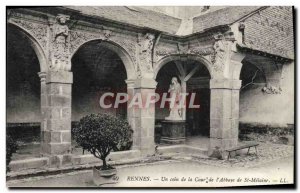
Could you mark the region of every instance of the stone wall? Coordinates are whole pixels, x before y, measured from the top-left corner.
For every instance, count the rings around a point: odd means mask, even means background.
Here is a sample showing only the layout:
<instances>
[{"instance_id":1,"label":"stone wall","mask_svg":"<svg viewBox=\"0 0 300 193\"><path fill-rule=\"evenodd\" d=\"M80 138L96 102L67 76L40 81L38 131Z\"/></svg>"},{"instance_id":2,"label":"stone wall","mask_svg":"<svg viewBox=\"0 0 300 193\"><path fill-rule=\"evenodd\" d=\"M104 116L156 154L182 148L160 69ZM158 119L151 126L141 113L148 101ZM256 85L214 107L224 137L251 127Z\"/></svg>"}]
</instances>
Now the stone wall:
<instances>
[{"instance_id":1,"label":"stone wall","mask_svg":"<svg viewBox=\"0 0 300 193\"><path fill-rule=\"evenodd\" d=\"M294 75L294 63L283 65L283 69L281 83L281 87L282 91L281 94L269 94L262 92L262 85L258 86L258 85L244 91L241 91L240 98L240 122L249 123L261 123L275 125L279 125L283 126L287 124L291 124L294 123Z\"/></svg>"}]
</instances>

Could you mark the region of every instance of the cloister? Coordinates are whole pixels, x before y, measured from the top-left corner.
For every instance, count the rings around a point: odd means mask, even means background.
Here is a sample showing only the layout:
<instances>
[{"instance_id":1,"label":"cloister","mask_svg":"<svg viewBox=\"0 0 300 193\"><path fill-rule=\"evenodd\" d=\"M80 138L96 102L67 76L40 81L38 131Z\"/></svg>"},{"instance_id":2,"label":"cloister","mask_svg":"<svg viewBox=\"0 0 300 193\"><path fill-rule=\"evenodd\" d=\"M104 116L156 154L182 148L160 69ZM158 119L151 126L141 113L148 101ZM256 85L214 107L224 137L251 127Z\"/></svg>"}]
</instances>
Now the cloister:
<instances>
[{"instance_id":1,"label":"cloister","mask_svg":"<svg viewBox=\"0 0 300 193\"><path fill-rule=\"evenodd\" d=\"M38 7L8 8L7 13L7 129L13 126L25 124L37 124L41 131L41 159L47 158L48 166L62 166L73 161L71 138L72 123L77 121L83 116L91 113L108 112L127 119L133 130L133 144L129 152L135 152L135 156L146 156L154 154L155 146L156 125L167 116L168 109L159 109L153 105L146 108L126 108L126 102L124 108L104 110L99 107L99 93L108 91L135 94L161 93L166 91L172 77L177 76L184 91L200 93L200 111L188 110L183 112L187 127L187 136L200 135L208 137L207 154L217 147L223 150L238 145L239 123L243 121L263 123L265 118L266 123L293 124L293 89L294 47L292 7L228 7L196 16L189 20L180 19L149 10L135 7L67 7ZM286 112L286 116L276 116L276 112ZM277 101L276 106L268 98ZM228 15L229 11L236 13Z\"/></svg>"}]
</instances>

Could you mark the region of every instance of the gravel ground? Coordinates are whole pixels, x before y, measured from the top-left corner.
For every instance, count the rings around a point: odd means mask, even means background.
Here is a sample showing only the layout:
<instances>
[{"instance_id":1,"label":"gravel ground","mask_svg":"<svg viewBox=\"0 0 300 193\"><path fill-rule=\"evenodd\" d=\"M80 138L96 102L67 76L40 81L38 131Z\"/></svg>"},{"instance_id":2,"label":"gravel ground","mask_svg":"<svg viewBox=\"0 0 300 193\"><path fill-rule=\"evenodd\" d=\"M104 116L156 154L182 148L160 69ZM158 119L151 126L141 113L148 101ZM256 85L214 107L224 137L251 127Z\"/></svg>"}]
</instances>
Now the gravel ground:
<instances>
[{"instance_id":1,"label":"gravel ground","mask_svg":"<svg viewBox=\"0 0 300 193\"><path fill-rule=\"evenodd\" d=\"M261 144L257 147L258 155L256 155L255 150L256 149L252 148L251 147L249 155L247 155L248 148L238 152L239 155L237 155L233 157L228 160L227 159L223 160L213 159L206 159L198 158L197 155L193 156L193 160L195 160L202 163L210 165L226 167L251 167L262 164L274 161L275 160L282 159L280 158L290 157L294 155L294 146L280 144L268 143L259 143Z\"/></svg>"},{"instance_id":2,"label":"gravel ground","mask_svg":"<svg viewBox=\"0 0 300 193\"><path fill-rule=\"evenodd\" d=\"M171 160L157 159L160 157L151 157L146 161L138 164L118 166L117 183L102 185L105 187L118 186L116 187L150 186L148 187L158 186L162 187L189 186L205 187L206 186L231 186L272 184L293 183L293 174L294 146L270 143L261 143L258 147L258 155L255 154L255 149L251 148L249 156L246 149L242 151L238 151L238 155L234 156L230 160L206 159L198 155L194 155L190 156L182 154L173 155ZM19 180L13 180L6 182L9 187L95 187L92 181L92 170L85 170L81 171L76 171L65 174L32 177ZM215 182L218 177L234 178L241 177L245 183L239 182L221 183ZM252 177L267 180L263 182L247 182L244 180L248 177L250 180ZM149 177L151 181L145 181L127 180L136 177ZM184 176L187 180L189 177L193 180L189 182L184 182L180 181ZM196 177L204 180L201 182L196 182ZM164 176L168 181L163 181ZM214 181L209 181L210 177ZM175 180L177 176L179 181ZM172 178L174 181L170 181Z\"/></svg>"},{"instance_id":3,"label":"gravel ground","mask_svg":"<svg viewBox=\"0 0 300 193\"><path fill-rule=\"evenodd\" d=\"M115 183L102 185L102 187L185 187L183 186L194 187L207 187L211 186L215 187L230 186L260 185L269 184L289 184L293 183L293 157L288 157L275 161L273 161L267 164L262 164L259 166L248 168L233 167L233 168L213 166L201 163L190 160L171 160L159 162L143 164L127 165L117 167L117 179ZM84 171L77 171L66 174L39 177L35 177L19 180L15 180L7 182L7 185L11 187L95 187L92 181L92 170L86 170ZM186 181L182 181L184 177Z\"/></svg>"}]
</instances>

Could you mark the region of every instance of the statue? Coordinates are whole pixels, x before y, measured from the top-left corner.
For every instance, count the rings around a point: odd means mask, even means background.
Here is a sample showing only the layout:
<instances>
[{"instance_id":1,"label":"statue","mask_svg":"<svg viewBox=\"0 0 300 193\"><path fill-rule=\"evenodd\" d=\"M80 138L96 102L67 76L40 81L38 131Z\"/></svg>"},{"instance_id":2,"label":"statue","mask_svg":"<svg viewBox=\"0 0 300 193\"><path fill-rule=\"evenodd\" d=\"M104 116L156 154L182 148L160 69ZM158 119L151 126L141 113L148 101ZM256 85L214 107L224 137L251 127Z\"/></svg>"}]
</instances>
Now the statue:
<instances>
[{"instance_id":1,"label":"statue","mask_svg":"<svg viewBox=\"0 0 300 193\"><path fill-rule=\"evenodd\" d=\"M171 103L170 106L170 113L168 117L166 117L164 121L162 121L161 142L161 143L168 144L178 144L185 143L186 137L185 121L183 118L181 99L182 94L181 91L181 86L176 77L171 78L171 83L168 91L170 94Z\"/></svg>"},{"instance_id":2,"label":"statue","mask_svg":"<svg viewBox=\"0 0 300 193\"><path fill-rule=\"evenodd\" d=\"M152 34L148 33L144 35L139 34L138 39L138 43L140 51L139 52L140 63L143 64L138 67L138 68L140 72L138 73L146 73L151 72L153 71L152 62L152 54L151 56L153 49L155 36Z\"/></svg>"},{"instance_id":3,"label":"statue","mask_svg":"<svg viewBox=\"0 0 300 193\"><path fill-rule=\"evenodd\" d=\"M212 57L211 59L213 66L213 68L217 71L222 71L224 66L224 62L226 58L224 57L226 56L227 44L225 40L221 35L215 37L216 40L213 47L214 51L214 53L210 56Z\"/></svg>"},{"instance_id":4,"label":"statue","mask_svg":"<svg viewBox=\"0 0 300 193\"><path fill-rule=\"evenodd\" d=\"M170 98L174 98L175 100L175 101L174 105L170 104L170 112L169 116L164 119L169 120L182 120L182 112L180 106L180 102L181 86L176 77L173 77L171 81L170 87L169 88L168 93L170 93Z\"/></svg>"},{"instance_id":5,"label":"statue","mask_svg":"<svg viewBox=\"0 0 300 193\"><path fill-rule=\"evenodd\" d=\"M69 16L64 16L66 15L59 14L56 18L56 22L53 26L52 31L53 29L53 39L51 55L52 55L51 60L50 70L53 71L70 71L71 69L71 64L68 43L69 29L66 23L70 19Z\"/></svg>"}]
</instances>

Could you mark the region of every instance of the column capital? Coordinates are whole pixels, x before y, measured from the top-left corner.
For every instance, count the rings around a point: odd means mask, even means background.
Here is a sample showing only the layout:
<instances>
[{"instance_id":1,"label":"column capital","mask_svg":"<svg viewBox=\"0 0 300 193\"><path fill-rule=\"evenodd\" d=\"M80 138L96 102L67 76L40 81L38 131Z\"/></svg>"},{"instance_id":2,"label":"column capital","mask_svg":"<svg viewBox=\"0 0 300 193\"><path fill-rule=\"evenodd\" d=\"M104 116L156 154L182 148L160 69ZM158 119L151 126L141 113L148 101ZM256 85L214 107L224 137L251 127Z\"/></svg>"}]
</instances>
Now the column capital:
<instances>
[{"instance_id":1,"label":"column capital","mask_svg":"<svg viewBox=\"0 0 300 193\"><path fill-rule=\"evenodd\" d=\"M45 72L38 72L38 76L40 77L40 81L43 82L47 81L46 80L46 77L47 73Z\"/></svg>"},{"instance_id":2,"label":"column capital","mask_svg":"<svg viewBox=\"0 0 300 193\"><path fill-rule=\"evenodd\" d=\"M148 78L144 78L140 79L136 79L134 82L134 88L142 88L155 89L157 85L157 83L154 79Z\"/></svg>"},{"instance_id":3,"label":"column capital","mask_svg":"<svg viewBox=\"0 0 300 193\"><path fill-rule=\"evenodd\" d=\"M210 89L224 89L239 90L241 87L241 80L227 79L211 79L210 82Z\"/></svg>"},{"instance_id":4,"label":"column capital","mask_svg":"<svg viewBox=\"0 0 300 193\"><path fill-rule=\"evenodd\" d=\"M134 88L135 82L135 80L133 79L129 79L125 80L125 81L127 85L127 88Z\"/></svg>"},{"instance_id":5,"label":"column capital","mask_svg":"<svg viewBox=\"0 0 300 193\"><path fill-rule=\"evenodd\" d=\"M62 83L69 84L73 83L73 74L72 72L64 71L49 71L48 73L47 71L46 82L47 83Z\"/></svg>"}]
</instances>

